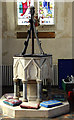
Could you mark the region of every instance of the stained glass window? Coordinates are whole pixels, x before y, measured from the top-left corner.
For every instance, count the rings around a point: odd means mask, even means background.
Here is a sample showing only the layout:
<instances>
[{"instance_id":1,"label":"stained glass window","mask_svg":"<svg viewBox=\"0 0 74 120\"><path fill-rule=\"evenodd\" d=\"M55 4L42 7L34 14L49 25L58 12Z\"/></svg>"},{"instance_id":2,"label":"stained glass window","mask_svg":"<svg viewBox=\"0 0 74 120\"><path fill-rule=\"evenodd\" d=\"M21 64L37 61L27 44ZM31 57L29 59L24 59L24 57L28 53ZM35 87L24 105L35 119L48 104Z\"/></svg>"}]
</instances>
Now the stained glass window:
<instances>
[{"instance_id":1,"label":"stained glass window","mask_svg":"<svg viewBox=\"0 0 74 120\"><path fill-rule=\"evenodd\" d=\"M40 20L40 25L53 25L54 23L54 0L40 0L36 1L38 2L38 17ZM30 11L30 6L34 6L34 0L17 0L17 4L18 18L18 25L29 25L30 24L29 22L30 16L31 18Z\"/></svg>"},{"instance_id":2,"label":"stained glass window","mask_svg":"<svg viewBox=\"0 0 74 120\"><path fill-rule=\"evenodd\" d=\"M31 16L30 13L30 6L34 6L34 0L17 0L17 4L18 18L18 25L29 25L29 20Z\"/></svg>"},{"instance_id":3,"label":"stained glass window","mask_svg":"<svg viewBox=\"0 0 74 120\"><path fill-rule=\"evenodd\" d=\"M40 20L40 25L53 25L54 23L54 0L38 0L38 17Z\"/></svg>"}]
</instances>

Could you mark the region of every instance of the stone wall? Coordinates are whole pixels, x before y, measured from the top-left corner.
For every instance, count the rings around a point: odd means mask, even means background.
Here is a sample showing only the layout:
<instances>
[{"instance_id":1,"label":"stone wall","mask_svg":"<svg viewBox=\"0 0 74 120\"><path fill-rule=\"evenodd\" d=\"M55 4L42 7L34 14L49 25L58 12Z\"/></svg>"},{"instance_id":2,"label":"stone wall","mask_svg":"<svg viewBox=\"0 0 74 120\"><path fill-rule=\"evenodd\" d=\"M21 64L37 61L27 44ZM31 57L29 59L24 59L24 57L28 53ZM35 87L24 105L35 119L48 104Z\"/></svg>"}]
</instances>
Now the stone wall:
<instances>
[{"instance_id":1,"label":"stone wall","mask_svg":"<svg viewBox=\"0 0 74 120\"><path fill-rule=\"evenodd\" d=\"M72 57L74 60L74 13L73 15L74 7L74 0L72 3Z\"/></svg>"},{"instance_id":2,"label":"stone wall","mask_svg":"<svg viewBox=\"0 0 74 120\"><path fill-rule=\"evenodd\" d=\"M46 31L55 32L55 36L56 35L54 39L53 38L45 39L40 39L42 47L45 53L49 53L53 55L53 63L57 65L58 59L71 59L72 57L72 3L68 2L64 3L57 2L56 4L55 2L55 25L51 26L41 26L37 27L38 31ZM17 39L16 33L19 31L27 31L28 29L28 27L24 26L18 26L17 23L17 14L16 3L10 2L5 2L7 3L2 3L2 60L3 64L12 64L13 62L13 56L16 54L21 53L24 47L24 41L27 39ZM39 50L36 41L35 42L35 52L38 53L39 53ZM27 53L31 53L31 40L28 48ZM37 4L34 5L37 7Z\"/></svg>"},{"instance_id":3,"label":"stone wall","mask_svg":"<svg viewBox=\"0 0 74 120\"><path fill-rule=\"evenodd\" d=\"M0 66L2 63L2 3L0 3Z\"/></svg>"}]
</instances>

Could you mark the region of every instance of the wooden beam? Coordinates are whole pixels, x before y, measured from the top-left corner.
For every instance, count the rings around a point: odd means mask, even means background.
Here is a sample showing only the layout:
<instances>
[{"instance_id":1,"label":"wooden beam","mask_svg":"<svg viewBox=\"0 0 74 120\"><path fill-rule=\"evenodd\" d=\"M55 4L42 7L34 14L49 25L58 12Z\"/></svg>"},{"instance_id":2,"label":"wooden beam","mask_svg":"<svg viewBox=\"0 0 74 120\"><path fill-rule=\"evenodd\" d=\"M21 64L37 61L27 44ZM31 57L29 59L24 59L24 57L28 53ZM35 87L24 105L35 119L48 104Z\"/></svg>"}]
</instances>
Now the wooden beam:
<instances>
[{"instance_id":1,"label":"wooden beam","mask_svg":"<svg viewBox=\"0 0 74 120\"><path fill-rule=\"evenodd\" d=\"M39 32L38 35L39 38L55 38L55 32Z\"/></svg>"},{"instance_id":2,"label":"wooden beam","mask_svg":"<svg viewBox=\"0 0 74 120\"><path fill-rule=\"evenodd\" d=\"M38 32L38 38L55 38L55 32ZM27 38L28 33L26 32L17 32L17 39L23 39Z\"/></svg>"},{"instance_id":3,"label":"wooden beam","mask_svg":"<svg viewBox=\"0 0 74 120\"><path fill-rule=\"evenodd\" d=\"M17 32L17 39L21 39L20 38L22 39L27 38L28 33L26 32Z\"/></svg>"}]
</instances>

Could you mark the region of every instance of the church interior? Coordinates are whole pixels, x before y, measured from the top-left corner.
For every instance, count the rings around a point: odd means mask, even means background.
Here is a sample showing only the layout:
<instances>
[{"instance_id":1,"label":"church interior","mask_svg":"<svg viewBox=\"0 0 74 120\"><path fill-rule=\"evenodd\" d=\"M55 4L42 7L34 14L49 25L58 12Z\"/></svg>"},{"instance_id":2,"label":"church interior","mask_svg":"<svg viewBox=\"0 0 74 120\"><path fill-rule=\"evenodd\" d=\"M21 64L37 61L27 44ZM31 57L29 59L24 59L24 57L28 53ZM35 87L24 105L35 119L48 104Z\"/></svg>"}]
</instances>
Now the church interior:
<instances>
[{"instance_id":1,"label":"church interior","mask_svg":"<svg viewBox=\"0 0 74 120\"><path fill-rule=\"evenodd\" d=\"M49 0L54 2L52 11L55 12L52 14L53 18L53 22L51 21L50 20L48 25L48 21L41 21L42 23L39 22L45 18L39 18L40 11L41 3L42 0L37 0L39 1L34 0L34 6L35 10L34 17L35 30L34 28L34 24L31 33L29 32L30 26L27 22L23 22L22 20L25 13L22 14L22 9L18 7L18 2L16 1L22 1L22 6L26 6L25 5L24 1L28 1L30 2L32 0L12 0L12 2L8 0L4 0L3 2L0 2L0 99L3 100L8 97L12 97L15 99L17 99L21 97L19 96L23 96L23 102L27 103L27 99L31 101L33 101L37 100L41 105L41 100L45 101L50 100L58 100L64 102L68 102L69 111L67 113L63 112L63 114L58 115L57 113L55 117L50 118L50 113L46 114L45 113L46 118L41 118L42 116L39 118L33 118L35 120L53 120L51 119L58 120L68 120L74 119L74 51L73 53L74 45L74 29L74 22L73 24L74 18L73 12L74 10L74 3L73 1L69 1L59 2L56 0ZM1 105L6 103L2 103L1 102L0 107L0 116L1 120L13 120L11 119L18 120L26 120L30 119L32 120L32 117L30 118L26 117L17 117L12 118L8 111L8 107L7 106L7 110L3 111L7 113L7 115L3 113ZM49 5L49 4L52 3L47 0L43 0L44 10L45 9L47 9L45 4ZM26 54L24 51L24 56L22 52L25 48L26 50ZM26 44L27 39L29 40L28 45L27 47ZM18 8L21 15L21 17L19 17ZM51 9L52 9L51 5L48 9L48 13L50 8ZM40 49L44 51L44 53L41 53ZM31 34L28 39L28 34L30 33ZM32 28L32 24L30 22L31 26ZM31 17L31 21L32 23L32 19ZM55 115L55 111L53 114ZM49 20L51 17L50 15ZM40 113L36 113L39 114L40 116ZM19 115L22 116L24 115Z\"/></svg>"}]
</instances>

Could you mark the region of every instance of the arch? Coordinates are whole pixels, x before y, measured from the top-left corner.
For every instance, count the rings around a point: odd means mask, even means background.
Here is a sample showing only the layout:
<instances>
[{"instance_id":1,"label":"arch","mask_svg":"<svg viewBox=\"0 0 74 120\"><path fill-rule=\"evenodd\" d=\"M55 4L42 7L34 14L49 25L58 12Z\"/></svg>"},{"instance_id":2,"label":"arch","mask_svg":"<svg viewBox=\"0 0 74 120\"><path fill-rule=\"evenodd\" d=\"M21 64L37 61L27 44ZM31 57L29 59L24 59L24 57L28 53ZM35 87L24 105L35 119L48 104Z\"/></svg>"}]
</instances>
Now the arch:
<instances>
[{"instance_id":1,"label":"arch","mask_svg":"<svg viewBox=\"0 0 74 120\"><path fill-rule=\"evenodd\" d=\"M13 69L14 74L14 78L17 78L22 79L24 76L24 68L21 61L20 60L19 58L14 65L13 67L14 71ZM23 69L22 70L22 68L23 68ZM20 70L21 70L21 71L20 72Z\"/></svg>"}]
</instances>

